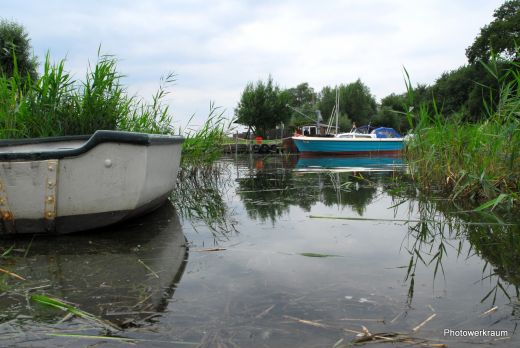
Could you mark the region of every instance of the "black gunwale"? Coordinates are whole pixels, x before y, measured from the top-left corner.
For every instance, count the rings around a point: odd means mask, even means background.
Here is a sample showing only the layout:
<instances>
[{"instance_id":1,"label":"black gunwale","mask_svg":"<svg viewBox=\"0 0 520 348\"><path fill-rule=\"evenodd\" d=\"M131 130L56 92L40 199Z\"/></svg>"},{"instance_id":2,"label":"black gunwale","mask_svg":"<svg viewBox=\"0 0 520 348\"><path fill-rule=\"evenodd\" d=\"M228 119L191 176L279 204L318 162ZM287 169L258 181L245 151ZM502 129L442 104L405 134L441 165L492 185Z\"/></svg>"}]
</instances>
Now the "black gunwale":
<instances>
[{"instance_id":1,"label":"black gunwale","mask_svg":"<svg viewBox=\"0 0 520 348\"><path fill-rule=\"evenodd\" d=\"M53 137L22 139L0 140L0 160L36 160L59 159L78 156L87 152L96 146L102 143L119 143L148 146L152 145L179 144L183 143L184 137L177 135L164 135L119 131L99 130L92 135L80 135ZM72 149L61 149L46 151L16 152L7 152L9 147L24 145L71 141L77 140L87 140L82 146Z\"/></svg>"}]
</instances>

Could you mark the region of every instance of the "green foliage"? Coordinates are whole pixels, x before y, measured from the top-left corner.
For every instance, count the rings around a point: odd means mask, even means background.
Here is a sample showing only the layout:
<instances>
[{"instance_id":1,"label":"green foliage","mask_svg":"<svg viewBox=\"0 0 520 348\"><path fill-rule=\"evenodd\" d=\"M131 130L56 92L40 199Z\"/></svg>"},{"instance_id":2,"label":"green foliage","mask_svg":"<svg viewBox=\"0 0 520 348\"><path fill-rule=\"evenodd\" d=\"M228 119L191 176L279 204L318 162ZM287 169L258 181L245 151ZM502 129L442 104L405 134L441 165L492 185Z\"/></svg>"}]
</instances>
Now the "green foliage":
<instances>
[{"instance_id":1,"label":"green foliage","mask_svg":"<svg viewBox=\"0 0 520 348\"><path fill-rule=\"evenodd\" d=\"M306 105L311 105L315 104L316 100L316 94L313 88L309 86L307 82L300 84L293 88L288 89L287 91L289 94L289 104L294 107L303 107Z\"/></svg>"},{"instance_id":2,"label":"green foliage","mask_svg":"<svg viewBox=\"0 0 520 348\"><path fill-rule=\"evenodd\" d=\"M287 105L290 100L290 94L286 91L281 91L279 87L274 85L272 77L270 75L267 82L259 81L256 84L248 83L243 92L239 103L235 111L236 118L238 123L249 126L258 135L264 136L268 130L273 128L280 123L287 123L290 117L291 112Z\"/></svg>"},{"instance_id":3,"label":"green foliage","mask_svg":"<svg viewBox=\"0 0 520 348\"><path fill-rule=\"evenodd\" d=\"M220 145L224 142L226 133L225 124L224 113L220 108L216 107L211 102L208 118L202 127L198 129L192 129L188 126L184 133L185 133L186 137L183 147L183 155L182 159L183 163L198 164L215 160L221 155L221 149Z\"/></svg>"},{"instance_id":4,"label":"green foliage","mask_svg":"<svg viewBox=\"0 0 520 348\"><path fill-rule=\"evenodd\" d=\"M375 120L375 116L377 113L377 105L374 97L370 94L370 89L359 79L354 82L345 85L341 84L339 87L339 119L342 126L339 128L344 131L350 129L344 128L355 122L358 126L370 123ZM336 89L327 86L322 89L319 98L319 108L326 121L330 118L333 112L336 101Z\"/></svg>"},{"instance_id":5,"label":"green foliage","mask_svg":"<svg viewBox=\"0 0 520 348\"><path fill-rule=\"evenodd\" d=\"M508 60L519 59L520 57L517 47L520 43L520 0L508 0L495 11L493 16L495 19L489 24L481 28L480 34L476 38L474 42L466 51L466 55L470 63L474 63L478 61L488 62L492 54L497 54Z\"/></svg>"},{"instance_id":6,"label":"green foliage","mask_svg":"<svg viewBox=\"0 0 520 348\"><path fill-rule=\"evenodd\" d=\"M290 119L290 125L295 127L310 123L312 119L316 119L316 111L318 110L316 106L317 95L312 87L311 88L307 82L300 84L294 88L290 88L285 91L288 95L289 100L288 104L300 112L297 112L292 109ZM308 115L305 117L301 114Z\"/></svg>"},{"instance_id":7,"label":"green foliage","mask_svg":"<svg viewBox=\"0 0 520 348\"><path fill-rule=\"evenodd\" d=\"M319 94L318 101L318 107L324 119L324 121L328 121L332 115L336 102L336 89L329 86L324 86ZM345 117L347 115L342 115Z\"/></svg>"},{"instance_id":8,"label":"green foliage","mask_svg":"<svg viewBox=\"0 0 520 348\"><path fill-rule=\"evenodd\" d=\"M468 121L475 121L485 118L487 114L484 101L490 106L495 105L498 99L499 92L496 78L490 74L482 64L475 64L473 65L463 66L455 70L443 74L430 89L438 105L447 117L457 113L463 113L463 120ZM506 63L497 63L498 74L504 75L504 70L508 67ZM429 105L432 106L431 97Z\"/></svg>"},{"instance_id":9,"label":"green foliage","mask_svg":"<svg viewBox=\"0 0 520 348\"><path fill-rule=\"evenodd\" d=\"M340 99L340 107L339 105L340 112L344 112L354 122L358 125L368 124L372 121L377 112L377 105L374 96L371 95L370 90L359 78L357 81L346 85L340 85L339 89Z\"/></svg>"},{"instance_id":10,"label":"green foliage","mask_svg":"<svg viewBox=\"0 0 520 348\"><path fill-rule=\"evenodd\" d=\"M0 74L9 77L13 76L16 69L19 75L24 79L29 77L34 81L37 77L37 58L32 55L31 51L30 40L24 27L18 23L1 19L0 22Z\"/></svg>"},{"instance_id":11,"label":"green foliage","mask_svg":"<svg viewBox=\"0 0 520 348\"><path fill-rule=\"evenodd\" d=\"M57 309L64 311L82 318L95 323L99 324L107 329L117 331L122 330L114 324L101 318L95 316L61 300L44 295L36 294L30 296L30 300L37 303Z\"/></svg>"},{"instance_id":12,"label":"green foliage","mask_svg":"<svg viewBox=\"0 0 520 348\"><path fill-rule=\"evenodd\" d=\"M507 72L511 67L511 63L502 61L494 61L496 72L491 74L485 66L480 63L476 64L463 66L451 71L443 73L432 86L418 85L414 88L408 87L413 93L414 98L411 102L407 100L407 94L391 94L381 100L381 105L374 125L387 125L404 132L408 127L404 117L402 117L406 104L418 110L422 107L433 112L436 107L445 118L460 117L462 121L476 122L487 118L490 112L495 109L499 98L499 86L496 76L500 75L511 81L513 77L507 76Z\"/></svg>"},{"instance_id":13,"label":"green foliage","mask_svg":"<svg viewBox=\"0 0 520 348\"><path fill-rule=\"evenodd\" d=\"M119 123L119 128L129 131L140 132L145 132L163 134L169 134L173 133L172 122L172 117L169 110L169 106L163 103L164 98L168 95L170 86L176 81L174 73L168 73L165 77L161 77L159 88L153 96L151 104L141 99L137 101L135 96L128 101L127 105L130 112L124 117L120 118Z\"/></svg>"},{"instance_id":14,"label":"green foliage","mask_svg":"<svg viewBox=\"0 0 520 348\"><path fill-rule=\"evenodd\" d=\"M336 88L332 88L328 86L324 86L322 90L319 95L319 99L318 106L321 113L323 117L325 122L329 122L330 118L333 117L333 113L335 109L336 99ZM345 107L340 104L339 111L339 119L338 123L340 132L345 131L349 131L352 126L352 121L347 115ZM339 88L341 88L342 84Z\"/></svg>"},{"instance_id":15,"label":"green foliage","mask_svg":"<svg viewBox=\"0 0 520 348\"><path fill-rule=\"evenodd\" d=\"M229 186L232 182L226 169L221 163L211 163L209 166L199 162L184 161L183 155L183 162L178 175L177 186L170 197L177 211L182 218L198 222L203 222L210 230L216 241L224 240L228 239L230 234L236 232L232 216L232 212L223 198L230 188Z\"/></svg>"},{"instance_id":16,"label":"green foliage","mask_svg":"<svg viewBox=\"0 0 520 348\"><path fill-rule=\"evenodd\" d=\"M375 126L380 126L391 127L403 133L407 128L407 124L405 116L406 100L405 95L399 95L392 93L386 97L381 100L381 104L377 115L375 119L372 123Z\"/></svg>"},{"instance_id":17,"label":"green foliage","mask_svg":"<svg viewBox=\"0 0 520 348\"><path fill-rule=\"evenodd\" d=\"M447 191L452 199L469 199L479 202L493 202L483 207L493 207L498 204L511 206L518 204L520 175L520 98L520 67L516 65L501 74L497 62L493 61L484 67L495 75L498 86L498 99L494 108L488 107L489 118L476 123L467 123L462 114L453 114L450 118L445 117L434 102L431 109L424 107L413 110L409 115L415 128L413 132L415 137L407 145L407 155L416 178L426 189Z\"/></svg>"},{"instance_id":18,"label":"green foliage","mask_svg":"<svg viewBox=\"0 0 520 348\"><path fill-rule=\"evenodd\" d=\"M37 80L24 79L15 68L12 76L0 75L0 138L15 138L84 134L90 134L99 129L112 129L169 134L173 133L172 118L162 101L168 93L167 88L175 79L171 73L164 79L151 104L139 99L127 95L126 90L121 83L122 75L117 72L117 60L112 56L100 55L95 65L89 68L84 82L76 81L65 69L65 62L52 63L48 54L44 64L43 74Z\"/></svg>"}]
</instances>

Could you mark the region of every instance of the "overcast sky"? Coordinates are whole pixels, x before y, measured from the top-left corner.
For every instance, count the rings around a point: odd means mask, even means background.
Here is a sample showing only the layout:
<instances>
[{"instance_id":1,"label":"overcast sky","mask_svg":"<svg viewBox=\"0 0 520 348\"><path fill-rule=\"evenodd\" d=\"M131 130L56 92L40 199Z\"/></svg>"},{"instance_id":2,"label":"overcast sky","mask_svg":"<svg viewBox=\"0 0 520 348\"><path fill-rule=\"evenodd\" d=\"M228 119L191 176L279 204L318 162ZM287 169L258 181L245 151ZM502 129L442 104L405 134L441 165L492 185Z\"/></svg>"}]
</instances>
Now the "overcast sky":
<instances>
[{"instance_id":1,"label":"overcast sky","mask_svg":"<svg viewBox=\"0 0 520 348\"><path fill-rule=\"evenodd\" d=\"M48 50L55 61L66 57L66 68L79 78L83 78L87 64L95 61L98 47L101 43L103 53L112 54L120 58L119 71L127 76L124 81L131 93L148 99L158 87L160 77L170 72L177 73L177 81L168 99L178 126L184 127L191 115L195 114L194 125L203 122L207 115L210 101L226 110L226 115L231 118L242 91L248 82L267 79L269 73L281 88L290 88L307 81L318 92L322 87L352 82L359 78L368 86L377 100L393 92L404 92L403 67L407 69L414 83L433 83L442 73L466 64L465 49L473 42L481 27L491 22L493 11L504 2L497 0L381 0L309 1L305 0L283 1L171 1L161 0L139 1L88 0L80 1L61 0L33 1L1 1L0 17L20 23L27 29L35 53L41 60Z\"/></svg>"}]
</instances>

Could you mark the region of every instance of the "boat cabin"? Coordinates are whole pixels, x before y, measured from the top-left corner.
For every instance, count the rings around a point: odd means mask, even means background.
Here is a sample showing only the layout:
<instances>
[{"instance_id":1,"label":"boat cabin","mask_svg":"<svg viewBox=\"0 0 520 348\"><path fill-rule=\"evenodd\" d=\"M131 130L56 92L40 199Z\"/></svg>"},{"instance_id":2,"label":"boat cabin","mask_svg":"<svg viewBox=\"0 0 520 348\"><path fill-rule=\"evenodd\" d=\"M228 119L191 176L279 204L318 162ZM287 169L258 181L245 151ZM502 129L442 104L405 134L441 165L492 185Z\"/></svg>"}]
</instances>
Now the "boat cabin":
<instances>
[{"instance_id":1,"label":"boat cabin","mask_svg":"<svg viewBox=\"0 0 520 348\"><path fill-rule=\"evenodd\" d=\"M309 124L303 125L297 128L296 132L303 135L308 136L323 136L329 134L337 134L337 131L335 126L330 126L327 124L321 123L317 124L315 123L313 124Z\"/></svg>"},{"instance_id":2,"label":"boat cabin","mask_svg":"<svg viewBox=\"0 0 520 348\"><path fill-rule=\"evenodd\" d=\"M363 126L361 127L352 129L351 132L345 133L341 133L336 135L337 138L351 138L366 139L389 138L401 138L402 136L396 131L392 128L382 127L375 128L370 126Z\"/></svg>"}]
</instances>

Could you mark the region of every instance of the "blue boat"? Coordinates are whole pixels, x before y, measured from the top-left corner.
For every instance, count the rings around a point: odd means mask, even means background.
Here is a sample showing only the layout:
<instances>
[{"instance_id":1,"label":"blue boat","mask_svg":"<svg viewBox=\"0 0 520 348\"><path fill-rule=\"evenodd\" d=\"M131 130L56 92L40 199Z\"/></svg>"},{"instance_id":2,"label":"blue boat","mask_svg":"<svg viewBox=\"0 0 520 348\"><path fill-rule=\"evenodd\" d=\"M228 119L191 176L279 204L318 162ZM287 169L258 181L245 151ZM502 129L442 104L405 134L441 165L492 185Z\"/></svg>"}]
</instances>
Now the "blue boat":
<instances>
[{"instance_id":1,"label":"blue boat","mask_svg":"<svg viewBox=\"0 0 520 348\"><path fill-rule=\"evenodd\" d=\"M319 155L323 154L330 155L351 155L371 153L378 154L393 154L398 153L402 150L404 145L403 138L398 132L391 128L380 127L373 130L369 133L364 133L358 130L354 130L347 133L341 133L331 137L320 137L296 136L291 137L299 152L304 154Z\"/></svg>"}]
</instances>

